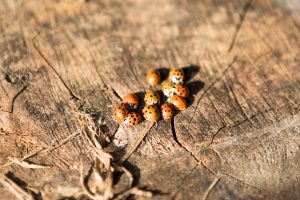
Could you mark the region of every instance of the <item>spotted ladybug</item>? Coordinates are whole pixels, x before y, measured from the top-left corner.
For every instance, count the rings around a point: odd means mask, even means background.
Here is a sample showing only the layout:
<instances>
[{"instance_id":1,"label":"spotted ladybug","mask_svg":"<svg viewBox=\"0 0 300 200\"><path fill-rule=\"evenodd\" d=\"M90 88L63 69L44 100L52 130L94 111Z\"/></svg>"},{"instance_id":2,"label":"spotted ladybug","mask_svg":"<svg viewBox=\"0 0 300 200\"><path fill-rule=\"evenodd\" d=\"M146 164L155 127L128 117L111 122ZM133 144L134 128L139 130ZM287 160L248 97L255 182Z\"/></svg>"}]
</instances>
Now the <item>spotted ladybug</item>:
<instances>
[{"instance_id":1,"label":"spotted ladybug","mask_svg":"<svg viewBox=\"0 0 300 200\"><path fill-rule=\"evenodd\" d=\"M142 121L142 117L139 113L135 112L130 112L130 114L129 112L125 118L124 123L125 124L136 125L140 123Z\"/></svg>"},{"instance_id":2,"label":"spotted ladybug","mask_svg":"<svg viewBox=\"0 0 300 200\"><path fill-rule=\"evenodd\" d=\"M151 85L151 86L155 86L158 85L159 81L160 83L161 77L159 71L155 70L152 70L148 71L148 72L146 76L146 79L147 83Z\"/></svg>"},{"instance_id":3,"label":"spotted ladybug","mask_svg":"<svg viewBox=\"0 0 300 200\"><path fill-rule=\"evenodd\" d=\"M169 103L163 103L160 107L161 114L163 119L165 120L169 120L170 119L174 116L175 112L173 104Z\"/></svg>"},{"instance_id":4,"label":"spotted ladybug","mask_svg":"<svg viewBox=\"0 0 300 200\"><path fill-rule=\"evenodd\" d=\"M178 84L183 84L185 76L184 75L184 71L182 69L176 68L172 68L169 73L169 80L174 83L176 84L180 83Z\"/></svg>"},{"instance_id":5,"label":"spotted ladybug","mask_svg":"<svg viewBox=\"0 0 300 200\"><path fill-rule=\"evenodd\" d=\"M184 98L188 98L190 94L189 91L189 89L184 85L180 84L176 84L175 87L175 93L180 96Z\"/></svg>"},{"instance_id":6,"label":"spotted ladybug","mask_svg":"<svg viewBox=\"0 0 300 200\"><path fill-rule=\"evenodd\" d=\"M174 95L168 99L168 102L174 105L174 107L178 110L183 110L187 107L187 103L185 99L175 94L176 95Z\"/></svg>"},{"instance_id":7,"label":"spotted ladybug","mask_svg":"<svg viewBox=\"0 0 300 200\"><path fill-rule=\"evenodd\" d=\"M172 83L168 81L167 81L163 83L162 86L162 90L165 96L169 97L173 96L175 92L175 88L173 84L174 83Z\"/></svg>"},{"instance_id":8,"label":"spotted ladybug","mask_svg":"<svg viewBox=\"0 0 300 200\"><path fill-rule=\"evenodd\" d=\"M132 93L131 93L127 94L127 95L123 97L122 101L123 103L127 103L130 107L132 109L136 109L138 107L139 101L138 97L134 94Z\"/></svg>"},{"instance_id":9,"label":"spotted ladybug","mask_svg":"<svg viewBox=\"0 0 300 200\"><path fill-rule=\"evenodd\" d=\"M124 103L119 103L121 104L117 104L114 108L114 114L113 116L115 121L119 123L123 122L125 118L129 111L129 105Z\"/></svg>"},{"instance_id":10,"label":"spotted ladybug","mask_svg":"<svg viewBox=\"0 0 300 200\"><path fill-rule=\"evenodd\" d=\"M147 105L143 108L142 112L145 119L152 122L155 122L160 119L160 113L158 107L154 105Z\"/></svg>"},{"instance_id":11,"label":"spotted ladybug","mask_svg":"<svg viewBox=\"0 0 300 200\"><path fill-rule=\"evenodd\" d=\"M161 101L160 96L157 92L152 91L148 91L145 95L144 98L144 102L145 100L146 105L159 105Z\"/></svg>"}]
</instances>

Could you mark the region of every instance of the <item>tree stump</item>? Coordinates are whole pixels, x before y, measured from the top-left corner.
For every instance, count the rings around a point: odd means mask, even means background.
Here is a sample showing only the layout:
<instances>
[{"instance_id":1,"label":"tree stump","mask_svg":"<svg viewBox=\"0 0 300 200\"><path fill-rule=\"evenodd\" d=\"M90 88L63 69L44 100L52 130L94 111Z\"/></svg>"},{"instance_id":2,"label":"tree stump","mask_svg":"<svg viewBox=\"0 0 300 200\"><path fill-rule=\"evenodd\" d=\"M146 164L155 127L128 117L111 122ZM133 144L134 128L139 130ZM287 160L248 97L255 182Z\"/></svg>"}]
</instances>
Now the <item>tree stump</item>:
<instances>
[{"instance_id":1,"label":"tree stump","mask_svg":"<svg viewBox=\"0 0 300 200\"><path fill-rule=\"evenodd\" d=\"M78 120L74 115L75 110L90 117L111 142L108 147L121 149L124 154L138 145L132 154L126 154L124 165L134 176L134 185L153 192L153 199L297 199L300 195L300 116L299 112L300 92L300 2L295 0L212 1L185 0L181 1L165 0L98 1L60 0L47 1L31 0L2 0L0 4L0 61L1 65L0 90L0 155L1 173L25 190L33 191L36 199L71 199L82 190L80 183L80 160L90 160L89 152L78 130ZM173 66L183 67L187 74L187 84L191 90L192 95L187 109L177 114L172 122L160 121L152 127L146 122L135 127L119 125L112 119L112 107L121 97L130 92L141 94L150 88L144 80L148 69L160 69L166 71ZM0 190L1 199L19 199L2 184ZM10 157L34 166L27 168L15 162L6 166ZM143 142L134 144L141 134L145 134ZM49 166L44 169L37 166Z\"/></svg>"}]
</instances>

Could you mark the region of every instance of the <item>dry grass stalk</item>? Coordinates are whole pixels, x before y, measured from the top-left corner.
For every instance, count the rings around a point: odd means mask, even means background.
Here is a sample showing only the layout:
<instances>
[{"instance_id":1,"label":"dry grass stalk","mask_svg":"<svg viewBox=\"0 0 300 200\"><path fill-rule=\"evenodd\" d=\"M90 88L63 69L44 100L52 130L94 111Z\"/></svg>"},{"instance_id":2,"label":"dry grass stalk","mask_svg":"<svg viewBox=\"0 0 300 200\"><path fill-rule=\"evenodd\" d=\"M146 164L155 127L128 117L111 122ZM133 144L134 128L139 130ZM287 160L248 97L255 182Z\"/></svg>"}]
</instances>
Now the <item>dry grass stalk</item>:
<instances>
[{"instance_id":1,"label":"dry grass stalk","mask_svg":"<svg viewBox=\"0 0 300 200\"><path fill-rule=\"evenodd\" d=\"M78 121L78 129L81 133L82 138L86 142L89 147L90 151L89 151L93 158L93 164L88 171L91 172L84 176L84 167L82 162L81 167L81 176L80 181L85 194L92 199L97 200L104 200L125 198L126 196L133 195L140 195L148 197L153 195L152 193L143 191L135 187L132 187L133 180L133 176L130 171L129 171L119 163L115 162L114 158L109 150L105 148L108 144L109 140L101 131L94 122L90 116L79 111L76 111L75 115ZM119 194L114 193L113 172L118 171L124 172L129 179L129 187L124 191Z\"/></svg>"},{"instance_id":2,"label":"dry grass stalk","mask_svg":"<svg viewBox=\"0 0 300 200\"><path fill-rule=\"evenodd\" d=\"M38 150L33 151L33 152L28 154L22 158L17 160L20 162L25 161L25 160L30 158L36 155L42 151L45 150L45 147L41 147L43 148L39 148ZM7 163L0 166L0 168L8 166L15 163L15 161L11 161Z\"/></svg>"},{"instance_id":3,"label":"dry grass stalk","mask_svg":"<svg viewBox=\"0 0 300 200\"><path fill-rule=\"evenodd\" d=\"M211 184L208 189L207 189L203 195L202 200L206 200L208 198L209 194L211 191L216 185L220 180L220 178L216 178Z\"/></svg>"},{"instance_id":4,"label":"dry grass stalk","mask_svg":"<svg viewBox=\"0 0 300 200\"><path fill-rule=\"evenodd\" d=\"M15 158L8 157L9 161L10 159L12 163L20 165L21 167L33 169L42 168L50 168L50 166L44 165L40 165L32 163L30 163L24 160L20 160Z\"/></svg>"},{"instance_id":5,"label":"dry grass stalk","mask_svg":"<svg viewBox=\"0 0 300 200\"><path fill-rule=\"evenodd\" d=\"M79 136L79 132L75 132L64 139L56 145L51 146L47 147L42 147L27 155L20 159L8 157L8 159L11 161L5 164L1 165L0 164L0 168L8 166L13 164L17 164L25 168L48 168L51 166L41 165L35 164L27 162L26 160L42 152L50 152L60 147L76 137L78 134Z\"/></svg>"},{"instance_id":6,"label":"dry grass stalk","mask_svg":"<svg viewBox=\"0 0 300 200\"><path fill-rule=\"evenodd\" d=\"M14 195L15 195L16 199L21 200L33 200L35 199L33 195L30 191L26 191L18 185L13 181L3 174L0 174L0 183L9 191Z\"/></svg>"},{"instance_id":7,"label":"dry grass stalk","mask_svg":"<svg viewBox=\"0 0 300 200\"><path fill-rule=\"evenodd\" d=\"M133 187L131 188L126 191L115 197L115 200L127 199L125 198L131 195L137 195L145 198L149 198L153 196L152 192L148 191L145 191L140 189L136 187Z\"/></svg>"}]
</instances>

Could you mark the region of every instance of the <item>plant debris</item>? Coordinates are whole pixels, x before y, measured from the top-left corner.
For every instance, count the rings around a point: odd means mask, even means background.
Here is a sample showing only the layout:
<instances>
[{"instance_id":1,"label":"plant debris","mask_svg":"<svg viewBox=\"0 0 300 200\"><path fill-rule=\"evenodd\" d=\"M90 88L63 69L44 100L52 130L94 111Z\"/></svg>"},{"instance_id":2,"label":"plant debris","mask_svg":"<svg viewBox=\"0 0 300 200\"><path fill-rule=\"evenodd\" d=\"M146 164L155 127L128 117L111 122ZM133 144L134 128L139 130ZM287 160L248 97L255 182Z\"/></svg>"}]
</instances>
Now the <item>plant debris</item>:
<instances>
[{"instance_id":1,"label":"plant debris","mask_svg":"<svg viewBox=\"0 0 300 200\"><path fill-rule=\"evenodd\" d=\"M153 195L152 192L143 190L133 186L133 180L134 178L131 172L124 167L121 162L114 157L110 149L106 148L110 142L110 140L97 126L90 115L84 113L78 110L79 111L74 112L76 117L78 121L78 125L77 127L79 131L81 136L88 147L88 152L92 159L92 164L88 167L85 166L81 160L81 174L80 183L83 189L84 194L90 198L96 200L123 199L131 195L138 195L146 197L150 197ZM114 189L115 184L113 178L114 173L121 172L125 174L128 178L128 187L121 192L117 193ZM89 171L86 175L84 171Z\"/></svg>"},{"instance_id":2,"label":"plant debris","mask_svg":"<svg viewBox=\"0 0 300 200\"><path fill-rule=\"evenodd\" d=\"M33 194L34 193L29 190L27 190L27 191L21 187L20 186L5 175L0 173L0 183L9 191L13 194L14 194L17 200L35 200L35 198Z\"/></svg>"}]
</instances>

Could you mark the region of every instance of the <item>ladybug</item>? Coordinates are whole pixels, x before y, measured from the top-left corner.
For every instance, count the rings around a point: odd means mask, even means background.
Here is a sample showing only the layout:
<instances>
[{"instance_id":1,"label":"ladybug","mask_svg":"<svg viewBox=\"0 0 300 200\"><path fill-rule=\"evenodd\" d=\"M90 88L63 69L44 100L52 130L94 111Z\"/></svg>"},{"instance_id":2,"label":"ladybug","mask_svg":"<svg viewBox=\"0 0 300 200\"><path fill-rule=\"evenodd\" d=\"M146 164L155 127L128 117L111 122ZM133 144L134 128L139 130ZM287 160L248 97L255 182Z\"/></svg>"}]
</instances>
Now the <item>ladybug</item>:
<instances>
[{"instance_id":1,"label":"ladybug","mask_svg":"<svg viewBox=\"0 0 300 200\"><path fill-rule=\"evenodd\" d=\"M139 101L138 97L134 94L132 93L131 93L127 94L127 95L123 97L122 101L123 103L127 103L130 107L132 109L136 109L138 107Z\"/></svg>"},{"instance_id":2,"label":"ladybug","mask_svg":"<svg viewBox=\"0 0 300 200\"><path fill-rule=\"evenodd\" d=\"M184 98L188 98L190 94L189 89L184 85L180 84L176 84L175 87L175 93L180 96Z\"/></svg>"},{"instance_id":3,"label":"ladybug","mask_svg":"<svg viewBox=\"0 0 300 200\"><path fill-rule=\"evenodd\" d=\"M124 123L124 124L128 124L135 125L139 124L142 120L142 118L141 114L140 114L136 112L130 112L130 114L129 112L125 118Z\"/></svg>"},{"instance_id":4,"label":"ladybug","mask_svg":"<svg viewBox=\"0 0 300 200\"><path fill-rule=\"evenodd\" d=\"M148 72L146 76L146 79L147 83L151 85L151 86L155 86L158 85L159 81L160 83L161 77L160 73L156 70L152 70L148 71Z\"/></svg>"},{"instance_id":5,"label":"ladybug","mask_svg":"<svg viewBox=\"0 0 300 200\"><path fill-rule=\"evenodd\" d=\"M184 71L182 69L176 68L172 68L169 73L169 80L174 83L176 84L180 83L178 84L183 84L184 80Z\"/></svg>"},{"instance_id":6,"label":"ladybug","mask_svg":"<svg viewBox=\"0 0 300 200\"><path fill-rule=\"evenodd\" d=\"M183 110L187 107L187 103L186 100L178 95L174 94L176 95L174 95L168 99L168 102L174 105L174 107L178 110Z\"/></svg>"},{"instance_id":7,"label":"ladybug","mask_svg":"<svg viewBox=\"0 0 300 200\"><path fill-rule=\"evenodd\" d=\"M162 86L162 90L165 96L169 97L173 96L175 92L175 88L173 84L174 83L172 83L168 81L167 81L163 83Z\"/></svg>"},{"instance_id":8,"label":"ladybug","mask_svg":"<svg viewBox=\"0 0 300 200\"><path fill-rule=\"evenodd\" d=\"M145 95L144 100L147 106L148 105L159 105L161 101L160 96L157 92L152 91L148 91Z\"/></svg>"},{"instance_id":9,"label":"ladybug","mask_svg":"<svg viewBox=\"0 0 300 200\"><path fill-rule=\"evenodd\" d=\"M168 120L172 118L174 116L175 112L173 104L169 103L163 103L160 107L162 117L164 120Z\"/></svg>"},{"instance_id":10,"label":"ladybug","mask_svg":"<svg viewBox=\"0 0 300 200\"><path fill-rule=\"evenodd\" d=\"M149 121L154 122L158 121L160 118L160 113L158 107L154 105L147 105L143 108L142 112L145 119Z\"/></svg>"},{"instance_id":11,"label":"ladybug","mask_svg":"<svg viewBox=\"0 0 300 200\"><path fill-rule=\"evenodd\" d=\"M124 121L125 118L129 111L129 105L124 103L119 103L121 104L117 104L114 109L114 114L113 116L115 121L119 123L122 123L120 122Z\"/></svg>"}]
</instances>

